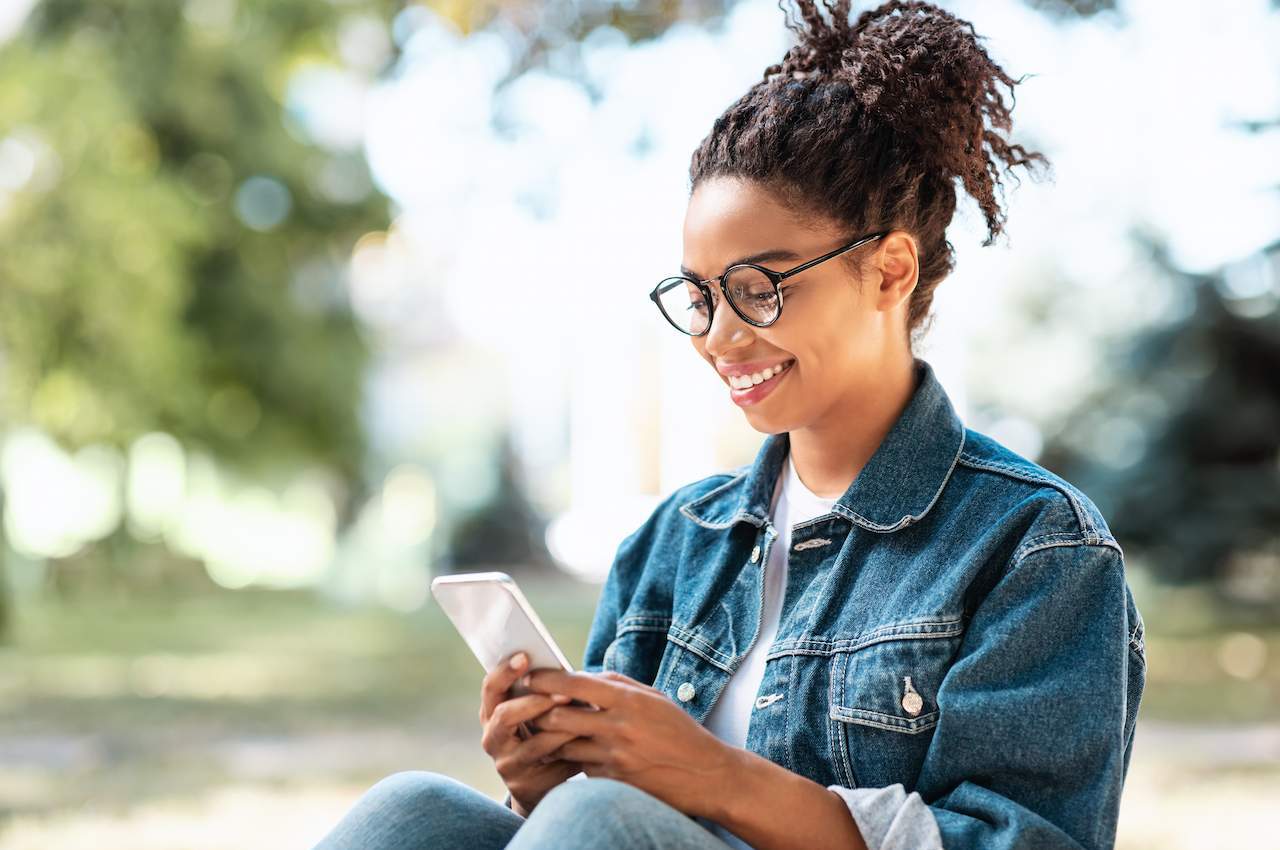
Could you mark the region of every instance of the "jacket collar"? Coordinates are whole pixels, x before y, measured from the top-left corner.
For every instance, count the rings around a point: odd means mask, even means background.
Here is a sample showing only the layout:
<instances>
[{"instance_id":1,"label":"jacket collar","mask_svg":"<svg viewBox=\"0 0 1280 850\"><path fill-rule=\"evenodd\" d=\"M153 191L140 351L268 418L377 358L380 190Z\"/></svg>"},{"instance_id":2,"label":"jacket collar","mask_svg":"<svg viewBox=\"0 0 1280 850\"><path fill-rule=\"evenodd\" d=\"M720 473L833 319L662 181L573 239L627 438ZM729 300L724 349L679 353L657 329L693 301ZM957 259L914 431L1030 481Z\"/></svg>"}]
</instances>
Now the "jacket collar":
<instances>
[{"instance_id":1,"label":"jacket collar","mask_svg":"<svg viewBox=\"0 0 1280 850\"><path fill-rule=\"evenodd\" d=\"M936 502L950 477L964 444L965 429L928 361L914 357L917 381L911 400L866 465L830 511L876 533L896 531L922 518ZM678 508L685 516L708 528L727 528L742 520L761 528L767 520L776 480L789 449L789 432L767 435L752 465L737 468L735 478Z\"/></svg>"}]
</instances>

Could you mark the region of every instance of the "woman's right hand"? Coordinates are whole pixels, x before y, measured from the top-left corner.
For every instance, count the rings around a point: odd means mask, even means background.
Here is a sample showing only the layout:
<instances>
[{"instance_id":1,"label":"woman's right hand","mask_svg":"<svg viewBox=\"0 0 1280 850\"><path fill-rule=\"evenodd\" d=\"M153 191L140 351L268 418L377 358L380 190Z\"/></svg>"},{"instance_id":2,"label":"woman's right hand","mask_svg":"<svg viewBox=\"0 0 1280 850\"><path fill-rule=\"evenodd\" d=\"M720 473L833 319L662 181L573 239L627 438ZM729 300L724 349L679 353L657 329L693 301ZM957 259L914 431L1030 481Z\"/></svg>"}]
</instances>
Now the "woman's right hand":
<instances>
[{"instance_id":1,"label":"woman's right hand","mask_svg":"<svg viewBox=\"0 0 1280 850\"><path fill-rule=\"evenodd\" d=\"M484 728L480 746L494 761L497 770L511 794L514 810L526 816L550 790L582 770L581 763L557 758L543 763L542 758L578 735L566 732L541 731L522 741L518 731L521 724L539 716L554 706L570 702L566 696L531 693L511 698L508 691L518 678L527 672L527 654L520 652L511 657L521 662L513 668L507 658L483 677L479 718Z\"/></svg>"}]
</instances>

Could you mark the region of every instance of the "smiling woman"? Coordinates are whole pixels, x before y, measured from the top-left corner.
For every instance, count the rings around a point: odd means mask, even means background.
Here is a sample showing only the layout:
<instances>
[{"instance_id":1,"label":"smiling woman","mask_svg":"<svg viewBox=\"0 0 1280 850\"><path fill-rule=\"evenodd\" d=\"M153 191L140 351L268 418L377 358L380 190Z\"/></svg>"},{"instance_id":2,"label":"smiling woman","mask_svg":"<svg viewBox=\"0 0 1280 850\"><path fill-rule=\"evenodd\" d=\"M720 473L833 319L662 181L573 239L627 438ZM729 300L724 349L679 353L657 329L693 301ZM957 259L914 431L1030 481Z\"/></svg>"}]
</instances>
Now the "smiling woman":
<instances>
[{"instance_id":1,"label":"smiling woman","mask_svg":"<svg viewBox=\"0 0 1280 850\"><path fill-rule=\"evenodd\" d=\"M490 673L482 697L483 744L511 792L504 807L450 778L426 771L398 775L368 793L320 848L788 848L1100 850L1112 846L1145 675L1143 625L1126 581L1122 551L1095 505L1069 482L962 423L930 364L913 354L937 287L954 266L947 235L961 183L986 216L989 245L1004 226L994 192L1001 169L1047 161L1002 137L1012 119L999 87L1016 84L984 51L972 25L927 2L888 2L850 21L848 0L834 2L829 23L812 0L798 0L797 44L717 120L692 157L681 274L658 283L650 296L666 321L720 377L752 426L767 435L753 464L695 480L668 495L618 549L592 622L581 672L531 673L528 696L505 698L516 673ZM515 726L536 718L537 735L519 741ZM599 710L552 703L556 695L587 701Z\"/></svg>"}]
</instances>

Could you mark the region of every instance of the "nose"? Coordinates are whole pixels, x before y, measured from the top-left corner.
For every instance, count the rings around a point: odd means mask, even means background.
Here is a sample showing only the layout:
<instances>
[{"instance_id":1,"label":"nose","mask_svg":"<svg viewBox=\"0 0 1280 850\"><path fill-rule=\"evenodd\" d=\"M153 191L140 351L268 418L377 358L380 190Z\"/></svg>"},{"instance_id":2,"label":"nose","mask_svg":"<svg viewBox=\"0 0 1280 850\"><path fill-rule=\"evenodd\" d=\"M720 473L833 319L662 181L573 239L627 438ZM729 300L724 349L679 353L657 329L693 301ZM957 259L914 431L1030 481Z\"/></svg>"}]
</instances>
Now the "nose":
<instances>
[{"instance_id":1,"label":"nose","mask_svg":"<svg viewBox=\"0 0 1280 850\"><path fill-rule=\"evenodd\" d=\"M713 306L711 326L704 338L707 351L717 356L722 352L750 343L753 327L741 319L727 302L718 285L712 285Z\"/></svg>"}]
</instances>

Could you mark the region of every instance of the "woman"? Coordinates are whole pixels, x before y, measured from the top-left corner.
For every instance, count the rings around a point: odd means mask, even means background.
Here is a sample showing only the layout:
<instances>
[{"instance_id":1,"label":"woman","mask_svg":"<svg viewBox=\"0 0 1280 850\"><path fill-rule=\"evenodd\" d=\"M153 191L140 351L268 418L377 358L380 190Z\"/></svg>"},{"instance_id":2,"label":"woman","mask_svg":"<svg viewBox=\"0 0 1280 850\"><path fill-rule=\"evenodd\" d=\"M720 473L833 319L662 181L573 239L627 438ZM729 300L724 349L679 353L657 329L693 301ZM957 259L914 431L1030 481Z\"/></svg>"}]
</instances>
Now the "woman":
<instances>
[{"instance_id":1,"label":"woman","mask_svg":"<svg viewBox=\"0 0 1280 850\"><path fill-rule=\"evenodd\" d=\"M998 168L1045 161L984 126L1010 129L1010 113L996 87L1015 84L982 50L971 25L925 2L889 2L848 22L848 0L837 2L828 25L811 0L800 0L799 43L717 121L692 158L682 275L660 282L651 295L667 320L720 375L751 425L767 435L754 463L690 483L669 495L618 549L590 630L582 672L541 669L528 675L530 696L504 698L523 668L498 668L484 678L481 740L510 791L504 806L448 776L426 771L400 772L373 786L320 848L874 848L1111 848L1145 675L1143 625L1124 575L1123 553L1095 505L1070 483L961 423L929 364L911 353L937 286L954 266L945 231L955 210L958 177L985 214L991 243L1003 225L993 193ZM515 726L536 719L537 733L522 741ZM571 697L594 703L600 712L563 704Z\"/></svg>"}]
</instances>

